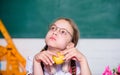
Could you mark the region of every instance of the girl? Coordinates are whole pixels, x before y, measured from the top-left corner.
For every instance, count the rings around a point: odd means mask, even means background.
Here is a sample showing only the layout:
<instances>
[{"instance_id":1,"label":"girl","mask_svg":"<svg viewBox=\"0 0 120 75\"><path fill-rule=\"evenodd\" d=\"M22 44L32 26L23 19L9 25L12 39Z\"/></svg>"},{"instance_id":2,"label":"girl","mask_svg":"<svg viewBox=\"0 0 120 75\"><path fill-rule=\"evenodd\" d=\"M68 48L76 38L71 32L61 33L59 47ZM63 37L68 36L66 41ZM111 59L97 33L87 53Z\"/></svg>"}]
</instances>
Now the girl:
<instances>
[{"instance_id":1,"label":"girl","mask_svg":"<svg viewBox=\"0 0 120 75\"><path fill-rule=\"evenodd\" d=\"M71 19L65 18L60 18L58 19L51 25L49 30L46 36L45 40L46 46L45 45L44 49L34 56L33 63L33 75L91 75L91 74L86 57L80 52L75 48L77 44L79 37L79 32L75 24ZM54 56L58 57L57 56L57 53L60 52L63 56L64 54L64 59L63 57L64 63L60 65L55 64L55 63L52 58Z\"/></svg>"}]
</instances>

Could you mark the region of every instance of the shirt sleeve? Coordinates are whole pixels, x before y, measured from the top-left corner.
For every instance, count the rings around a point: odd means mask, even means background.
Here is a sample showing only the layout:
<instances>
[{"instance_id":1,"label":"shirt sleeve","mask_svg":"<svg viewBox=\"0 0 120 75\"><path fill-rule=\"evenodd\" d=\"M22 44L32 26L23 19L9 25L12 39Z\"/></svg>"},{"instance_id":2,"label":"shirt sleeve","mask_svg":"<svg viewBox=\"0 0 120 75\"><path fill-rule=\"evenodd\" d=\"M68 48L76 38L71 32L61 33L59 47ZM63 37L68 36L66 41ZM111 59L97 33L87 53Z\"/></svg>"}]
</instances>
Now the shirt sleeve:
<instances>
[{"instance_id":1,"label":"shirt sleeve","mask_svg":"<svg viewBox=\"0 0 120 75\"><path fill-rule=\"evenodd\" d=\"M77 75L80 74L80 65L76 60L76 70L77 68L76 73Z\"/></svg>"},{"instance_id":2,"label":"shirt sleeve","mask_svg":"<svg viewBox=\"0 0 120 75\"><path fill-rule=\"evenodd\" d=\"M27 60L26 61L26 67L27 75L34 73L33 72L33 56L28 56Z\"/></svg>"}]
</instances>

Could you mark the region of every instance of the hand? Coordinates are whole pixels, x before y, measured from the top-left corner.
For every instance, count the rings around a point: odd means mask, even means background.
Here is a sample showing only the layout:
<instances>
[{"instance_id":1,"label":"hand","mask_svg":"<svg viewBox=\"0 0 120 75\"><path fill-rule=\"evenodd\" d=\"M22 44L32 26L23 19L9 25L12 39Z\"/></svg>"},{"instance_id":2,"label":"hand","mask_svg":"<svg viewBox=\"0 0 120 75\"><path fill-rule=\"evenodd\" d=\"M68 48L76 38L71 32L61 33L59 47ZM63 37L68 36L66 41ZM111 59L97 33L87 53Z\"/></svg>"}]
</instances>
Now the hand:
<instances>
[{"instance_id":1,"label":"hand","mask_svg":"<svg viewBox=\"0 0 120 75\"><path fill-rule=\"evenodd\" d=\"M64 60L69 61L67 60L73 59L71 60L75 60L81 63L82 61L83 63L86 59L85 56L74 47L70 48L69 48L61 52L61 53L65 55Z\"/></svg>"},{"instance_id":2,"label":"hand","mask_svg":"<svg viewBox=\"0 0 120 75\"><path fill-rule=\"evenodd\" d=\"M46 65L52 65L54 62L52 58L53 54L55 56L57 56L55 53L51 52L48 50L44 51L42 51L36 54L34 58L37 62L42 62Z\"/></svg>"}]
</instances>

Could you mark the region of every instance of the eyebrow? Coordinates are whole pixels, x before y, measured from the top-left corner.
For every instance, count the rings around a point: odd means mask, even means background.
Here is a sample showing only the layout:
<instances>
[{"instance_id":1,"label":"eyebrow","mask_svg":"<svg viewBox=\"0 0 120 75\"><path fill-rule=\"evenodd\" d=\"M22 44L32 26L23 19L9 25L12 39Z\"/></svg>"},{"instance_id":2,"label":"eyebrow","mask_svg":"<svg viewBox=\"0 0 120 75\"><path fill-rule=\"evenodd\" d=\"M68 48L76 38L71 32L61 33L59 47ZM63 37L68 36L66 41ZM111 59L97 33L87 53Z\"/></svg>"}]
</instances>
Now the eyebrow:
<instances>
[{"instance_id":1,"label":"eyebrow","mask_svg":"<svg viewBox=\"0 0 120 75\"><path fill-rule=\"evenodd\" d=\"M55 27L59 28L61 27L59 27L54 24L50 25L53 26L57 26ZM66 32L69 32L71 34L66 28L62 28L60 29L64 29L68 31Z\"/></svg>"}]
</instances>

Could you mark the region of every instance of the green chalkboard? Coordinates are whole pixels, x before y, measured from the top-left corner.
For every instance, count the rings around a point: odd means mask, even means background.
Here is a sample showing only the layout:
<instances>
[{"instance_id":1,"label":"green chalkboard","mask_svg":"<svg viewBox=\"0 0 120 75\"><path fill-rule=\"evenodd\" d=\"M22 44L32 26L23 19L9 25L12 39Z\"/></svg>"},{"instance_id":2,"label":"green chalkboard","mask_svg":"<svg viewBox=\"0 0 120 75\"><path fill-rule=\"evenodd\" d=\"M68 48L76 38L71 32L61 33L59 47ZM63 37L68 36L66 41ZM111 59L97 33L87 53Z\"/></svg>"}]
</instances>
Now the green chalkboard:
<instances>
[{"instance_id":1,"label":"green chalkboard","mask_svg":"<svg viewBox=\"0 0 120 75\"><path fill-rule=\"evenodd\" d=\"M14 38L44 38L47 32L49 24L55 19L59 17L66 17L71 18L76 22L81 33L81 38L120 38L120 0L0 0L0 18L6 27L13 39ZM1 34L0 37L2 37Z\"/></svg>"}]
</instances>

